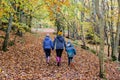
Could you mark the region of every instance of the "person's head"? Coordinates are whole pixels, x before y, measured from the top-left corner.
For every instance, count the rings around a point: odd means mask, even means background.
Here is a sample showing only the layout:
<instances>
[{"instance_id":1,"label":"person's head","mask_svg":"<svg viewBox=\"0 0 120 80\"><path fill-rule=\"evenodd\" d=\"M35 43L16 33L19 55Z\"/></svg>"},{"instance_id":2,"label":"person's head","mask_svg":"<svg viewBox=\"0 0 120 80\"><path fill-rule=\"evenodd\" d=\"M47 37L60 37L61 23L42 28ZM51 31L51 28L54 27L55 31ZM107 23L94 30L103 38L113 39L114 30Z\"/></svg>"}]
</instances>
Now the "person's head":
<instances>
[{"instance_id":1,"label":"person's head","mask_svg":"<svg viewBox=\"0 0 120 80\"><path fill-rule=\"evenodd\" d=\"M70 39L69 41L68 39L67 46L68 47L72 46Z\"/></svg>"},{"instance_id":2,"label":"person's head","mask_svg":"<svg viewBox=\"0 0 120 80\"><path fill-rule=\"evenodd\" d=\"M61 36L62 36L62 30L60 30L59 32L58 30L58 35Z\"/></svg>"},{"instance_id":3,"label":"person's head","mask_svg":"<svg viewBox=\"0 0 120 80\"><path fill-rule=\"evenodd\" d=\"M49 37L49 34L47 32L46 37Z\"/></svg>"}]
</instances>

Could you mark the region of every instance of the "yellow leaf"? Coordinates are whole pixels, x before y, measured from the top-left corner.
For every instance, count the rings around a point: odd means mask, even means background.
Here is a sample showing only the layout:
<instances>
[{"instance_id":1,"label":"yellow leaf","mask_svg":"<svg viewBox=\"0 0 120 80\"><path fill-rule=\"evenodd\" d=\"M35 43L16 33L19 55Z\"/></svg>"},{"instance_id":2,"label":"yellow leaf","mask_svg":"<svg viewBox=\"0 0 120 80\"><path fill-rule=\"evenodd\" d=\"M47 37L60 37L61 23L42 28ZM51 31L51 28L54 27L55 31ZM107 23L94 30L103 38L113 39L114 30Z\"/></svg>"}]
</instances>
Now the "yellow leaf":
<instances>
[{"instance_id":1,"label":"yellow leaf","mask_svg":"<svg viewBox=\"0 0 120 80\"><path fill-rule=\"evenodd\" d=\"M0 67L0 72L1 74L2 70Z\"/></svg>"},{"instance_id":2,"label":"yellow leaf","mask_svg":"<svg viewBox=\"0 0 120 80\"><path fill-rule=\"evenodd\" d=\"M0 19L3 15L3 9L0 9Z\"/></svg>"},{"instance_id":3,"label":"yellow leaf","mask_svg":"<svg viewBox=\"0 0 120 80\"><path fill-rule=\"evenodd\" d=\"M67 6L70 4L69 1L70 0L66 0L62 3L65 4Z\"/></svg>"}]
</instances>

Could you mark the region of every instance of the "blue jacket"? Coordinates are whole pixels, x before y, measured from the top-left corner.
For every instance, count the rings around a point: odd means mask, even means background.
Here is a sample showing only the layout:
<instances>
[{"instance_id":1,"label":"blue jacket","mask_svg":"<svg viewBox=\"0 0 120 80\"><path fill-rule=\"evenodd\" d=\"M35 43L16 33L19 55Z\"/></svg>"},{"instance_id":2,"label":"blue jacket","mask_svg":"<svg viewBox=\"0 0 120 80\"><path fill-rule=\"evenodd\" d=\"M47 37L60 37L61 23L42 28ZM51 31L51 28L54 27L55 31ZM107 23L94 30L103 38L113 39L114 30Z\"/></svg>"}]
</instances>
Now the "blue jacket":
<instances>
[{"instance_id":1,"label":"blue jacket","mask_svg":"<svg viewBox=\"0 0 120 80\"><path fill-rule=\"evenodd\" d=\"M74 57L75 54L76 56L76 51L73 45L71 44L70 46L66 46L66 51L68 55L68 57Z\"/></svg>"},{"instance_id":2,"label":"blue jacket","mask_svg":"<svg viewBox=\"0 0 120 80\"><path fill-rule=\"evenodd\" d=\"M66 43L63 37L61 36L57 36L54 40L53 44L55 49L62 49L66 48Z\"/></svg>"},{"instance_id":3,"label":"blue jacket","mask_svg":"<svg viewBox=\"0 0 120 80\"><path fill-rule=\"evenodd\" d=\"M43 42L43 49L53 49L53 43L49 36L46 36Z\"/></svg>"}]
</instances>

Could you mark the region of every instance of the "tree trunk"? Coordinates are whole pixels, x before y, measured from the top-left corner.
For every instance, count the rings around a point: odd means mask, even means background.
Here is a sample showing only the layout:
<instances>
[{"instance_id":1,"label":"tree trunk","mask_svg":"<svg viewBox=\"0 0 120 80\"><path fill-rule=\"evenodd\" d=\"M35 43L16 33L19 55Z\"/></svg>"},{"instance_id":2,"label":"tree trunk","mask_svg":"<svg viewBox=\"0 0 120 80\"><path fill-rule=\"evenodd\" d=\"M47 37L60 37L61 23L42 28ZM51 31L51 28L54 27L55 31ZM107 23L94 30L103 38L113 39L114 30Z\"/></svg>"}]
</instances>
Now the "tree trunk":
<instances>
[{"instance_id":1,"label":"tree trunk","mask_svg":"<svg viewBox=\"0 0 120 80\"><path fill-rule=\"evenodd\" d=\"M63 27L63 36L67 36L65 34L65 27Z\"/></svg>"},{"instance_id":2,"label":"tree trunk","mask_svg":"<svg viewBox=\"0 0 120 80\"><path fill-rule=\"evenodd\" d=\"M30 17L30 26L29 26L31 29L32 25L32 21L33 17L31 15Z\"/></svg>"},{"instance_id":3,"label":"tree trunk","mask_svg":"<svg viewBox=\"0 0 120 80\"><path fill-rule=\"evenodd\" d=\"M111 34L111 24L109 20L107 22L107 27L108 27L107 31L109 31L107 33L108 37L107 35L108 39L107 37L108 41L107 43L108 47L108 57L112 55L109 54L113 52L109 50L111 49L109 48L111 48L112 51L112 49L111 43L112 45L111 39L112 41ZM110 11L109 2L107 0L107 6L108 10L107 11L109 12ZM110 14L110 13L107 13L107 18L109 18Z\"/></svg>"},{"instance_id":4,"label":"tree trunk","mask_svg":"<svg viewBox=\"0 0 120 80\"><path fill-rule=\"evenodd\" d=\"M95 5L96 15L98 16L98 20L99 24L98 24L100 31L100 48L99 55L100 69L100 73L99 74L101 78L104 78L104 56L103 58L104 54L104 21L103 16L104 15L100 14L99 5L99 0L95 0Z\"/></svg>"},{"instance_id":5,"label":"tree trunk","mask_svg":"<svg viewBox=\"0 0 120 80\"><path fill-rule=\"evenodd\" d=\"M118 24L117 27L118 27L118 33L117 33L117 37L119 39L119 43L118 44L120 44L120 0L118 0L118 6L119 6L119 13L118 13ZM120 61L120 51L118 56L118 61ZM117 43L116 43L117 44ZM120 45L119 45L120 46ZM118 49L118 48L117 48Z\"/></svg>"},{"instance_id":6,"label":"tree trunk","mask_svg":"<svg viewBox=\"0 0 120 80\"><path fill-rule=\"evenodd\" d=\"M19 11L19 22L22 23L23 21L22 20L23 16L23 12L21 10L17 10ZM21 37L23 36L23 32L18 29L17 31L17 35Z\"/></svg>"},{"instance_id":7,"label":"tree trunk","mask_svg":"<svg viewBox=\"0 0 120 80\"><path fill-rule=\"evenodd\" d=\"M117 60L118 54L118 48L119 40L120 28L120 1L118 0L118 4L119 8L118 17L117 29L115 38L113 48L112 58L114 60L112 61ZM113 0L111 0L111 1L112 1Z\"/></svg>"},{"instance_id":8,"label":"tree trunk","mask_svg":"<svg viewBox=\"0 0 120 80\"><path fill-rule=\"evenodd\" d=\"M120 30L120 22L118 22L117 31L116 37L115 38L115 42L114 46L113 51L114 54L112 58L115 58L112 60L116 60L117 59L118 51L119 38ZM119 20L118 19L118 21L119 21Z\"/></svg>"},{"instance_id":9,"label":"tree trunk","mask_svg":"<svg viewBox=\"0 0 120 80\"><path fill-rule=\"evenodd\" d=\"M115 48L114 50L115 40L114 35L113 22L112 18L113 12L113 0L111 0L111 16L110 29L111 41L111 45L112 51L111 52L111 56L113 60L117 60L116 59L114 52Z\"/></svg>"},{"instance_id":10,"label":"tree trunk","mask_svg":"<svg viewBox=\"0 0 120 80\"><path fill-rule=\"evenodd\" d=\"M70 30L69 25L67 26L68 30L68 38L70 38Z\"/></svg>"},{"instance_id":11,"label":"tree trunk","mask_svg":"<svg viewBox=\"0 0 120 80\"><path fill-rule=\"evenodd\" d=\"M84 47L86 47L85 38L84 37L83 26L81 24L81 39ZM81 21L83 17L82 16L81 14Z\"/></svg>"},{"instance_id":12,"label":"tree trunk","mask_svg":"<svg viewBox=\"0 0 120 80\"><path fill-rule=\"evenodd\" d=\"M32 25L32 15L30 15L29 18L29 24L28 25L30 29Z\"/></svg>"},{"instance_id":13,"label":"tree trunk","mask_svg":"<svg viewBox=\"0 0 120 80\"><path fill-rule=\"evenodd\" d=\"M6 51L7 50L7 46L9 38L9 34L11 30L12 25L13 15L10 13L9 23L8 26L5 37L2 48L3 51Z\"/></svg>"},{"instance_id":14,"label":"tree trunk","mask_svg":"<svg viewBox=\"0 0 120 80\"><path fill-rule=\"evenodd\" d=\"M81 27L81 38L83 45L83 46L86 50L86 46L84 34L83 25L81 25L80 29ZM84 18L84 12L81 12L81 22L83 22ZM84 5L84 0L82 0L82 4Z\"/></svg>"},{"instance_id":15,"label":"tree trunk","mask_svg":"<svg viewBox=\"0 0 120 80\"><path fill-rule=\"evenodd\" d=\"M2 29L2 22L0 18L0 29ZM3 0L0 0L0 6L2 1Z\"/></svg>"},{"instance_id":16,"label":"tree trunk","mask_svg":"<svg viewBox=\"0 0 120 80\"><path fill-rule=\"evenodd\" d=\"M75 39L75 22L73 20L73 22L72 26L73 24L72 29L72 37L74 41Z\"/></svg>"},{"instance_id":17,"label":"tree trunk","mask_svg":"<svg viewBox=\"0 0 120 80\"><path fill-rule=\"evenodd\" d=\"M2 28L2 22L0 18L0 31Z\"/></svg>"},{"instance_id":18,"label":"tree trunk","mask_svg":"<svg viewBox=\"0 0 120 80\"><path fill-rule=\"evenodd\" d=\"M20 24L21 23L24 21L22 21L23 15L23 10L19 7L17 7L15 8L17 12L20 12L15 15L18 16L18 20ZM18 29L16 34L21 37L23 36L22 30L21 32L19 28ZM21 3L17 3L20 5L21 5Z\"/></svg>"},{"instance_id":19,"label":"tree trunk","mask_svg":"<svg viewBox=\"0 0 120 80\"><path fill-rule=\"evenodd\" d=\"M56 19L55 23L57 28L57 34L60 29L61 29L59 20Z\"/></svg>"},{"instance_id":20,"label":"tree trunk","mask_svg":"<svg viewBox=\"0 0 120 80\"><path fill-rule=\"evenodd\" d=\"M118 53L119 53L118 56L118 60L120 63L120 39L119 37L119 42ZM119 34L119 36L120 36L120 35Z\"/></svg>"},{"instance_id":21,"label":"tree trunk","mask_svg":"<svg viewBox=\"0 0 120 80\"><path fill-rule=\"evenodd\" d=\"M120 63L120 51L119 49L118 60Z\"/></svg>"},{"instance_id":22,"label":"tree trunk","mask_svg":"<svg viewBox=\"0 0 120 80\"><path fill-rule=\"evenodd\" d=\"M110 34L109 25L110 27L109 22L110 21L105 21L105 34L107 47L107 54L108 58L110 55L110 46L111 48L110 43L110 38L111 38L109 34ZM107 3L106 8L107 6L106 11L107 12L108 11L109 13L109 5L107 0L106 5ZM108 19L109 15L109 14L108 12L105 16L105 19Z\"/></svg>"},{"instance_id":23,"label":"tree trunk","mask_svg":"<svg viewBox=\"0 0 120 80\"><path fill-rule=\"evenodd\" d=\"M20 12L19 16L20 14L19 22L24 22L22 21L23 15L23 11L20 11Z\"/></svg>"},{"instance_id":24,"label":"tree trunk","mask_svg":"<svg viewBox=\"0 0 120 80\"><path fill-rule=\"evenodd\" d=\"M26 22L25 20L27 26L28 24L28 16L26 14L25 18Z\"/></svg>"}]
</instances>

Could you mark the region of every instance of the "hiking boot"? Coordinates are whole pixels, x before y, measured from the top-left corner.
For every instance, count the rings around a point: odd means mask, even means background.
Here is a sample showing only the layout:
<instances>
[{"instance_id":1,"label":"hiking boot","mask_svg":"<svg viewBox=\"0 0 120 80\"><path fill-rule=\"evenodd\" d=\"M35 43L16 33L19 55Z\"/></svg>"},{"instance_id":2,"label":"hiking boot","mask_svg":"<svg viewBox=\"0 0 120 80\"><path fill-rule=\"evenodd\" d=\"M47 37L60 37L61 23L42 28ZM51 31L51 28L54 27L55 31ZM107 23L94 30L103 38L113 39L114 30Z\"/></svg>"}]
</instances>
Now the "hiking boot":
<instances>
[{"instance_id":1,"label":"hiking boot","mask_svg":"<svg viewBox=\"0 0 120 80\"><path fill-rule=\"evenodd\" d=\"M59 63L58 61L57 66L60 66L60 62Z\"/></svg>"},{"instance_id":2,"label":"hiking boot","mask_svg":"<svg viewBox=\"0 0 120 80\"><path fill-rule=\"evenodd\" d=\"M47 66L50 66L50 63L47 63Z\"/></svg>"},{"instance_id":3,"label":"hiking boot","mask_svg":"<svg viewBox=\"0 0 120 80\"><path fill-rule=\"evenodd\" d=\"M70 63L68 63L68 66L70 66Z\"/></svg>"}]
</instances>

